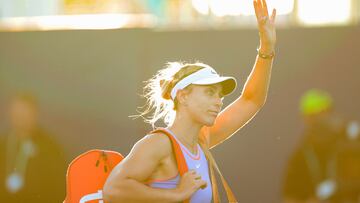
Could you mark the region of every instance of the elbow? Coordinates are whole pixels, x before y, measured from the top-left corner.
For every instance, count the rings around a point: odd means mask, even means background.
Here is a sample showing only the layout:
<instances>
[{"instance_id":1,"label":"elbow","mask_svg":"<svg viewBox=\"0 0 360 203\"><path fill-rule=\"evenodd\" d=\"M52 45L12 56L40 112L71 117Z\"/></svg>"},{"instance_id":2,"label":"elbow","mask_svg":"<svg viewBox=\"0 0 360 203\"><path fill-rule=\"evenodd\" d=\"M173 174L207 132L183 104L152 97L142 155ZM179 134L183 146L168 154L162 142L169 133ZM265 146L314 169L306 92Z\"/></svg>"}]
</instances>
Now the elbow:
<instances>
[{"instance_id":1,"label":"elbow","mask_svg":"<svg viewBox=\"0 0 360 203\"><path fill-rule=\"evenodd\" d=\"M266 101L266 99L267 95L257 95L252 93L246 92L247 93L243 93L242 98L245 98L243 99L252 103L258 107L260 109L265 105Z\"/></svg>"},{"instance_id":2,"label":"elbow","mask_svg":"<svg viewBox=\"0 0 360 203\"><path fill-rule=\"evenodd\" d=\"M259 109L260 109L264 106L266 102L266 98L260 101L256 102L255 102Z\"/></svg>"},{"instance_id":3,"label":"elbow","mask_svg":"<svg viewBox=\"0 0 360 203\"><path fill-rule=\"evenodd\" d=\"M124 202L125 194L124 195L125 188L123 188L122 184L120 185L115 185L108 181L107 181L104 186L103 189L102 194L103 192L103 197L104 203L109 203Z\"/></svg>"},{"instance_id":4,"label":"elbow","mask_svg":"<svg viewBox=\"0 0 360 203\"><path fill-rule=\"evenodd\" d=\"M105 185L102 192L103 194L103 199L105 203L115 203L115 192L114 194L113 189L109 186L107 186Z\"/></svg>"},{"instance_id":5,"label":"elbow","mask_svg":"<svg viewBox=\"0 0 360 203\"><path fill-rule=\"evenodd\" d=\"M244 100L252 104L252 106L253 106L257 109L259 110L265 105L266 101L266 97L258 98L253 97L249 97L249 95L243 95Z\"/></svg>"},{"instance_id":6,"label":"elbow","mask_svg":"<svg viewBox=\"0 0 360 203\"><path fill-rule=\"evenodd\" d=\"M106 203L115 203L114 199L115 200L114 194L111 192L111 189L107 188L104 187L103 190L103 201Z\"/></svg>"},{"instance_id":7,"label":"elbow","mask_svg":"<svg viewBox=\"0 0 360 203\"><path fill-rule=\"evenodd\" d=\"M259 109L260 109L265 105L266 101L266 97L260 97L262 98L254 99L256 98L250 99L255 106Z\"/></svg>"}]
</instances>

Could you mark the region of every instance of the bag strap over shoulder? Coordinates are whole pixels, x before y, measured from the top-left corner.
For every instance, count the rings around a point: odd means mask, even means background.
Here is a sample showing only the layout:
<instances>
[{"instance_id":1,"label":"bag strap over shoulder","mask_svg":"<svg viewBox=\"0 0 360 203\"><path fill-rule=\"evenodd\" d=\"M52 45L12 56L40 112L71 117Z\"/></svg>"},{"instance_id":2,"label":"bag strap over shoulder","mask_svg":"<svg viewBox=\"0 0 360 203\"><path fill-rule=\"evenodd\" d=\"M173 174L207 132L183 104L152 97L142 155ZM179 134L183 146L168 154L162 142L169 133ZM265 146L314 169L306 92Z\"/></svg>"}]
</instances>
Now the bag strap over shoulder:
<instances>
[{"instance_id":1,"label":"bag strap over shoulder","mask_svg":"<svg viewBox=\"0 0 360 203\"><path fill-rule=\"evenodd\" d=\"M188 171L188 167L184 156L182 151L179 145L176 140L172 137L169 132L164 129L160 128L150 132L153 133L161 133L166 135L171 141L173 149L175 153L175 156L179 173L180 173L180 176L182 176ZM184 201L184 203L188 203L191 201L188 199Z\"/></svg>"},{"instance_id":2,"label":"bag strap over shoulder","mask_svg":"<svg viewBox=\"0 0 360 203\"><path fill-rule=\"evenodd\" d=\"M210 176L212 187L213 199L214 203L220 203L220 201L217 183L216 177L214 172L214 168L220 176L228 199L229 203L236 203L238 202L235 197L234 193L232 191L229 185L223 176L215 160L209 150L209 149L208 145L206 141L203 137L199 137L199 143L207 159L209 164ZM180 147L176 140L172 137L169 132L162 128L159 128L155 130L150 133L161 133L167 135L170 139L172 143L173 149L174 149L177 163L179 172L181 176L188 171L188 169L184 156ZM190 203L189 199L184 201L184 203Z\"/></svg>"},{"instance_id":3,"label":"bag strap over shoulder","mask_svg":"<svg viewBox=\"0 0 360 203\"><path fill-rule=\"evenodd\" d=\"M215 168L218 173L219 174L226 193L227 194L227 198L229 203L235 203L239 202L237 201L235 196L232 190L224 177L221 172L215 160L209 151L208 157L210 162L211 168ZM215 181L213 182L216 182L216 178Z\"/></svg>"},{"instance_id":4,"label":"bag strap over shoulder","mask_svg":"<svg viewBox=\"0 0 360 203\"><path fill-rule=\"evenodd\" d=\"M239 202L237 201L235 196L229 185L222 174L218 166L209 149L208 142L207 144L206 138L202 137L199 137L199 143L202 148L205 155L209 162L211 179L213 190L213 195L214 203L220 203L220 200L218 192L217 181L215 176L214 169L215 168L217 172L220 176L222 183L226 193L227 197L229 203L235 203Z\"/></svg>"}]
</instances>

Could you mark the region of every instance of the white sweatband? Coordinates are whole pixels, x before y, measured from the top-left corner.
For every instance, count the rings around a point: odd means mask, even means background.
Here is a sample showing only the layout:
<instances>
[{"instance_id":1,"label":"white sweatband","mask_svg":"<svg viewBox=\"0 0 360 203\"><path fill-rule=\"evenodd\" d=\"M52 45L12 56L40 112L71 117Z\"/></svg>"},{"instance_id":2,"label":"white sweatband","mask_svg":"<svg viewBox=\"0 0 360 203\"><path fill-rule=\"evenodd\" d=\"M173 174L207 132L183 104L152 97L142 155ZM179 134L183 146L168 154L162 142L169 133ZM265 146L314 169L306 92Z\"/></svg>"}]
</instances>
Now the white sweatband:
<instances>
[{"instance_id":1,"label":"white sweatband","mask_svg":"<svg viewBox=\"0 0 360 203\"><path fill-rule=\"evenodd\" d=\"M197 71L182 79L172 88L171 93L171 98L174 100L176 96L178 90L184 89L186 87L196 81L209 78L214 78L219 77L215 70L209 67L205 67Z\"/></svg>"}]
</instances>

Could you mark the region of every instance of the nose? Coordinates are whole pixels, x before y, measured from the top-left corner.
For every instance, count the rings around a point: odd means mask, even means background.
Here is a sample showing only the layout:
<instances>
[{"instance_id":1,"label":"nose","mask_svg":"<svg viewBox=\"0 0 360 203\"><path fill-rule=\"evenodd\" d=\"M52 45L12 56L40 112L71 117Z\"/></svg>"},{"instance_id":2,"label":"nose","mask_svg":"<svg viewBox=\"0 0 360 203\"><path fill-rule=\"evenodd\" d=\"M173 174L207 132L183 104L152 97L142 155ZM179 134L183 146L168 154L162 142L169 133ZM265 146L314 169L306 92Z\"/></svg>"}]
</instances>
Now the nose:
<instances>
[{"instance_id":1,"label":"nose","mask_svg":"<svg viewBox=\"0 0 360 203\"><path fill-rule=\"evenodd\" d=\"M215 104L217 107L217 108L221 109L221 108L223 105L223 98L221 97L217 97L216 100Z\"/></svg>"}]
</instances>

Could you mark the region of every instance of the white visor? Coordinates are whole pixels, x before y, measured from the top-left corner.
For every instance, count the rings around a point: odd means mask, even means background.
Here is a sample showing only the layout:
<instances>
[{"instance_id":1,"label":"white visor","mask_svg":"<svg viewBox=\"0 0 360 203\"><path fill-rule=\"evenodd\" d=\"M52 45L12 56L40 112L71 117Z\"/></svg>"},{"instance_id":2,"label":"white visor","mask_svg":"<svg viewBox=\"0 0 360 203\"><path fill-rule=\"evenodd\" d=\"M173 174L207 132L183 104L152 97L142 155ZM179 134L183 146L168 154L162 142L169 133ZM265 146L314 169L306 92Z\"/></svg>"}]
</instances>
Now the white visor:
<instances>
[{"instance_id":1,"label":"white visor","mask_svg":"<svg viewBox=\"0 0 360 203\"><path fill-rule=\"evenodd\" d=\"M222 93L224 96L229 94L233 92L235 90L237 83L236 84L236 79L233 77L227 77L219 76L213 68L209 67L205 67L193 73L179 81L172 89L171 92L171 98L174 100L176 96L178 90L184 89L185 88L191 84L202 85L209 85L214 84L221 83L222 87Z\"/></svg>"}]
</instances>

